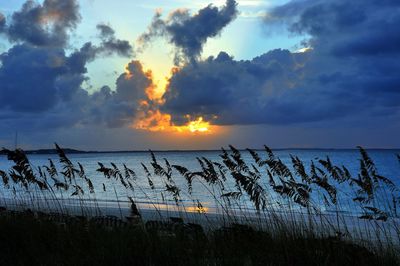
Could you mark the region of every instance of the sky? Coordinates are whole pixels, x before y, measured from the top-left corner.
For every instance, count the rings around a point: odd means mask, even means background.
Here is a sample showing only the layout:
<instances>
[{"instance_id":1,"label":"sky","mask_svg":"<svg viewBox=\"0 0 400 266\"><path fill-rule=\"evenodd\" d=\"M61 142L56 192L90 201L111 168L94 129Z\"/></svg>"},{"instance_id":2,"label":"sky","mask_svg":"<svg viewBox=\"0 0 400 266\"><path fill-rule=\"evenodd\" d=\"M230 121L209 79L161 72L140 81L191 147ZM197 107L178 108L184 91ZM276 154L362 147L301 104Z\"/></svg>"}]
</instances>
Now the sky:
<instances>
[{"instance_id":1,"label":"sky","mask_svg":"<svg viewBox=\"0 0 400 266\"><path fill-rule=\"evenodd\" d=\"M26 149L50 148L56 142L65 147L87 150L143 150L216 149L231 144L240 148L261 148L264 144L274 148L353 148L359 145L368 148L400 148L400 28L400 2L396 0L223 0L216 1L162 0L145 1L106 0L0 0L0 146L14 147L17 132L19 147Z\"/></svg>"}]
</instances>

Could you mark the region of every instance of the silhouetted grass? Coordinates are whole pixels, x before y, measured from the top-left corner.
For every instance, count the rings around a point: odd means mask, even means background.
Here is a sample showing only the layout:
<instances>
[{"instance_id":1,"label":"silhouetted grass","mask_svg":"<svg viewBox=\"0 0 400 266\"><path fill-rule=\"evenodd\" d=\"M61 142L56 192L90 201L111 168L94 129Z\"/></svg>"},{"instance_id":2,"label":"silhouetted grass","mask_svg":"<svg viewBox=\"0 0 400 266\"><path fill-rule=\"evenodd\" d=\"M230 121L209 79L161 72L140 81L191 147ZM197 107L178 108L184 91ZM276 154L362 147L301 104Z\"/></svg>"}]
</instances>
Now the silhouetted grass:
<instances>
[{"instance_id":1,"label":"silhouetted grass","mask_svg":"<svg viewBox=\"0 0 400 266\"><path fill-rule=\"evenodd\" d=\"M157 230L151 226L126 225L125 227L114 227L110 228L102 226L88 225L83 221L75 220L60 224L44 218L39 219L28 213L0 215L0 265L7 265L396 265L398 259L390 251L375 254L365 248L350 242L331 238L293 237L288 235L272 236L267 231L259 231L243 225L234 225L205 234L201 229L190 228L180 225L169 226L164 222L163 226L159 225Z\"/></svg>"},{"instance_id":2,"label":"silhouetted grass","mask_svg":"<svg viewBox=\"0 0 400 266\"><path fill-rule=\"evenodd\" d=\"M0 218L0 264L80 265L162 265L346 265L350 264L371 265L395 265L398 261L400 234L398 203L400 199L400 191L392 180L379 174L377 167L366 151L360 147L359 172L354 177L344 165L335 165L330 158L314 160L306 164L300 158L291 155L291 164L287 165L266 146L264 152L247 150L253 161L248 163L243 157L243 152L231 146L229 150L221 150L221 161L213 161L207 158L197 158L200 170L193 171L183 166L171 164L167 159L160 160L150 151L150 164L141 163L145 176L138 176L133 168L123 165L99 163L97 172L107 180L100 188L96 188L82 165L71 161L60 147L56 144L60 168L50 159L48 165L33 167L22 150L2 150L14 164L8 171L0 171L4 189L14 198L4 201ZM120 211L120 217L104 216L95 193L100 191L109 191L114 194ZM194 184L198 185L214 199L218 214L217 219L210 217L200 200L193 196ZM136 198L137 193L143 193L159 216L158 220L147 220L142 217ZM131 206L130 216L124 217L120 204L121 200L115 185L123 186ZM172 200L180 218L163 215L159 204L169 204L168 198ZM190 215L187 204L183 204L183 199L192 201L198 216L197 224L191 224ZM79 216L73 215L70 208L72 198L79 206ZM187 184L186 188L178 187L176 178L183 178ZM148 182L148 189L139 185L139 178ZM16 212L12 209L29 210L24 212Z\"/></svg>"}]
</instances>

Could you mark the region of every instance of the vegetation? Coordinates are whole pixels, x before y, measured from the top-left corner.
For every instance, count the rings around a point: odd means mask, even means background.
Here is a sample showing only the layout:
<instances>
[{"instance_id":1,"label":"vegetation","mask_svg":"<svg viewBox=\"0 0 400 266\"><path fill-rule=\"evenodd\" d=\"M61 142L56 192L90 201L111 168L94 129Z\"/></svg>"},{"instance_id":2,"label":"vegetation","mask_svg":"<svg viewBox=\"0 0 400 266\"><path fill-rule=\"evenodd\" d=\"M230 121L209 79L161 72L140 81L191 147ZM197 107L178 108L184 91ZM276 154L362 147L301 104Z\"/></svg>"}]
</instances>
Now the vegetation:
<instances>
[{"instance_id":1,"label":"vegetation","mask_svg":"<svg viewBox=\"0 0 400 266\"><path fill-rule=\"evenodd\" d=\"M355 176L344 166L334 164L329 157L305 163L295 156L291 156L291 164L287 165L266 146L262 155L259 151L247 150L253 162L244 159L243 152L231 146L229 150L222 150L220 162L198 157L200 170L193 171L183 166L171 164L167 159L159 160L152 151L150 164L141 164L146 176L139 176L134 169L124 165L98 163L98 170L108 182L96 189L80 163L71 161L60 147L56 144L59 162L49 161L48 165L33 167L22 150L2 150L14 164L9 171L0 171L0 176L3 183L3 198L13 197L4 201L0 218L0 241L1 249L0 264L74 265L78 264L157 265L162 264L187 265L335 265L355 263L369 265L396 265L399 261L400 232L398 203L400 199L400 191L392 180L379 174L376 165L365 150L360 147L359 173ZM98 204L96 192L106 190L114 192L118 204L123 201L116 189L117 184L123 186L131 206L131 215L125 218L120 206L120 217L105 216ZM217 225L199 199L195 197L194 189L200 186L214 199L220 221ZM145 220L137 203L138 192L145 195L159 215L159 220ZM179 213L179 217L163 215L158 203L168 204L171 199ZM198 218L198 224L189 220L188 200L192 202ZM79 203L80 215L72 214L70 208L71 198ZM185 178L186 187L177 186L176 178ZM148 187L143 187L140 179L146 179Z\"/></svg>"}]
</instances>

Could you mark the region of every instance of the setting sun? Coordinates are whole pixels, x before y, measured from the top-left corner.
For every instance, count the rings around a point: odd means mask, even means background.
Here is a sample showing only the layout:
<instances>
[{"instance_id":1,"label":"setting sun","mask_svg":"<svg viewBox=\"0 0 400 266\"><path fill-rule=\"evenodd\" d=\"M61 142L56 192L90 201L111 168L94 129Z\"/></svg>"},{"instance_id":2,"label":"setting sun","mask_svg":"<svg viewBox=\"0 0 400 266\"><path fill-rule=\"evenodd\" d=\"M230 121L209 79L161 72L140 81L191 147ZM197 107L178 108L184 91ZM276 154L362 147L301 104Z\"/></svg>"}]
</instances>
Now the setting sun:
<instances>
[{"instance_id":1,"label":"setting sun","mask_svg":"<svg viewBox=\"0 0 400 266\"><path fill-rule=\"evenodd\" d=\"M160 108L165 102L163 97L168 89L171 77L166 77L163 79L158 79L154 77L154 73L149 69L145 73L146 78L152 83L145 89L146 98L139 100L140 112L132 126L133 128L155 132L159 131L167 132L190 133L196 134L201 133L210 134L212 125L211 125L210 121L205 121L203 116L193 117L187 113L184 117L188 120L184 125L175 125L171 114L162 112ZM129 67L126 65L125 79L129 79L133 77L132 73L129 71ZM170 71L171 76L179 72L179 67L173 67Z\"/></svg>"},{"instance_id":2,"label":"setting sun","mask_svg":"<svg viewBox=\"0 0 400 266\"><path fill-rule=\"evenodd\" d=\"M133 127L144 130L156 132L159 131L171 132L186 133L191 133L196 134L200 133L205 134L209 134L213 132L210 128L216 128L210 122L204 121L203 117L199 117L191 121L189 115L187 118L190 120L185 124L180 126L174 125L171 119L171 115L167 114L163 114L158 110L154 112L150 112L146 113L146 117L141 118L135 123Z\"/></svg>"},{"instance_id":3,"label":"setting sun","mask_svg":"<svg viewBox=\"0 0 400 266\"><path fill-rule=\"evenodd\" d=\"M190 122L189 123L187 127L188 127L189 131L193 133L198 132L205 132L209 131L210 123L203 120L203 117L199 117L198 119Z\"/></svg>"}]
</instances>

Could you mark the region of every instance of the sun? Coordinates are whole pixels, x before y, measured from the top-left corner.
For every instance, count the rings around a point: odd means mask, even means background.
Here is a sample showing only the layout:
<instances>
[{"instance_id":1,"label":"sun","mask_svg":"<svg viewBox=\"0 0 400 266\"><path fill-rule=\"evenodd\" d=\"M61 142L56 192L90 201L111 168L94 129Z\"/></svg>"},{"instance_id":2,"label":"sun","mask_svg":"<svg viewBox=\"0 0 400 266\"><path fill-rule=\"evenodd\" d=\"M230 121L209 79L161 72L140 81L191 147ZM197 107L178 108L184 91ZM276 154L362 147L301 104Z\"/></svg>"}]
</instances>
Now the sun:
<instances>
[{"instance_id":1,"label":"sun","mask_svg":"<svg viewBox=\"0 0 400 266\"><path fill-rule=\"evenodd\" d=\"M146 99L142 99L139 103L139 114L131 126L134 128L155 132L160 131L168 132L187 133L196 135L199 134L209 134L214 133L216 126L212 125L210 121L206 121L203 116L192 116L188 114L184 116L187 120L187 122L181 125L174 124L171 114L162 112L160 108L165 102L163 96L166 92L169 85L171 76L179 72L179 68L173 67L170 72L170 77L166 77L163 79L154 78L154 73L149 70L146 72L146 76L153 82L145 89ZM129 67L125 67L126 70L125 75L125 79L130 79L133 77L128 68Z\"/></svg>"},{"instance_id":2,"label":"sun","mask_svg":"<svg viewBox=\"0 0 400 266\"><path fill-rule=\"evenodd\" d=\"M190 121L187 126L188 130L193 133L199 132L203 133L204 132L208 132L210 127L210 123L205 121L204 121L203 117L200 117L193 121Z\"/></svg>"}]
</instances>

